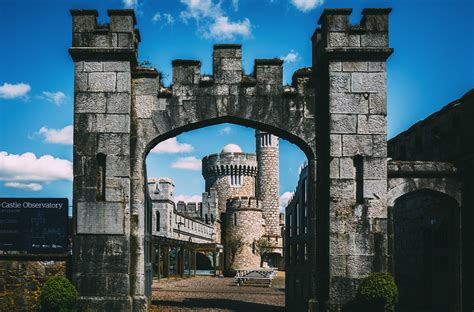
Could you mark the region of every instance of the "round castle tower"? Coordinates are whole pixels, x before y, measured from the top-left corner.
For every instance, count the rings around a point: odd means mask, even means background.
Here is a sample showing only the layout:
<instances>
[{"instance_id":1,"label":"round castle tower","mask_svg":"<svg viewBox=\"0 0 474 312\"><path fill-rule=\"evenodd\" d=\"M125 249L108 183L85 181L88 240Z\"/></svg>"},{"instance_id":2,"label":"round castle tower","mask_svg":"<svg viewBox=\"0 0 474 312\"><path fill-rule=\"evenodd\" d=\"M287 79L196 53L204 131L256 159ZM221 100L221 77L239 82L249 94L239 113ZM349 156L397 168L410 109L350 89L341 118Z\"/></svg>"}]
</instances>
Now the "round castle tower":
<instances>
[{"instance_id":1,"label":"round castle tower","mask_svg":"<svg viewBox=\"0 0 474 312\"><path fill-rule=\"evenodd\" d=\"M219 154L208 155L202 159L202 173L205 180L205 191L209 193L212 187L216 190L218 195L218 213L226 213L226 203L229 198L241 196L250 197L255 197L255 187L256 183L255 179L257 174L257 158L255 154L244 153L238 145L232 144L227 144Z\"/></svg>"},{"instance_id":2,"label":"round castle tower","mask_svg":"<svg viewBox=\"0 0 474 312\"><path fill-rule=\"evenodd\" d=\"M261 203L263 214L265 221L265 235L275 239L277 243L277 246L281 247L281 231L279 223L279 217L280 213L279 208L279 139L278 137L263 131L256 130L256 147L258 170L256 190L256 196Z\"/></svg>"},{"instance_id":3,"label":"round castle tower","mask_svg":"<svg viewBox=\"0 0 474 312\"><path fill-rule=\"evenodd\" d=\"M254 269L260 267L260 258L255 249L254 242L258 240L265 232L265 222L263 218L262 210L259 201L253 197L235 197L226 201L227 210L225 220L225 244L230 247L232 240L243 240L244 245L236 255L232 259L232 250L228 247L225 249L226 269L239 270Z\"/></svg>"}]
</instances>

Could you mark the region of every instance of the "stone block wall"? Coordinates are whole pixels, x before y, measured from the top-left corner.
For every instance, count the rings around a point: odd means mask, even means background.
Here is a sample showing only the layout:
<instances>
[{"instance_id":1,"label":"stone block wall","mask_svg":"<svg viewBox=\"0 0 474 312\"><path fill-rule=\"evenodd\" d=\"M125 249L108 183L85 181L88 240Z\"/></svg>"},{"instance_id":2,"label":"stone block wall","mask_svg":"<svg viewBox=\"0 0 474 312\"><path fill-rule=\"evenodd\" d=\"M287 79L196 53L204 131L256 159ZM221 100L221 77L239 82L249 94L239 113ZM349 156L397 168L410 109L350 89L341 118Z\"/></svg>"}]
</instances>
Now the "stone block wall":
<instances>
[{"instance_id":1,"label":"stone block wall","mask_svg":"<svg viewBox=\"0 0 474 312\"><path fill-rule=\"evenodd\" d=\"M320 26L313 37L313 67L318 83L318 91L321 96L316 102L317 148L318 155L317 170L317 223L316 227L320 260L319 289L325 289L318 295L329 311L338 311L351 301L362 278L371 272L387 270L387 207L386 202L387 184L386 119L386 84L385 61L392 51L388 46L388 15L391 9L364 9L360 25L349 25L350 9L325 9L319 21ZM329 220L329 225L324 224L325 220ZM323 269L327 263L328 270Z\"/></svg>"},{"instance_id":2,"label":"stone block wall","mask_svg":"<svg viewBox=\"0 0 474 312\"><path fill-rule=\"evenodd\" d=\"M17 260L0 260L0 311L16 311L20 312L35 311L40 308L40 298L41 290L45 282L50 278L56 276L64 276L66 273L66 261L59 261Z\"/></svg>"},{"instance_id":3,"label":"stone block wall","mask_svg":"<svg viewBox=\"0 0 474 312\"><path fill-rule=\"evenodd\" d=\"M123 11L109 10L110 23L106 25L97 24L97 10L72 10L73 24L73 46L69 51L74 61L75 69L74 94L74 185L73 208L75 223L73 280L81 296L80 307L85 310L90 308L99 309L101 306L119 310L131 310L133 297L139 298L144 293L135 282L142 283L144 279L131 277L128 264L139 261L140 252L130 252L130 229L131 193L132 184L131 177L130 137L131 129L131 70L136 61L136 49L140 39L135 27L135 16L133 10ZM97 307L97 299L101 303Z\"/></svg>"}]
</instances>

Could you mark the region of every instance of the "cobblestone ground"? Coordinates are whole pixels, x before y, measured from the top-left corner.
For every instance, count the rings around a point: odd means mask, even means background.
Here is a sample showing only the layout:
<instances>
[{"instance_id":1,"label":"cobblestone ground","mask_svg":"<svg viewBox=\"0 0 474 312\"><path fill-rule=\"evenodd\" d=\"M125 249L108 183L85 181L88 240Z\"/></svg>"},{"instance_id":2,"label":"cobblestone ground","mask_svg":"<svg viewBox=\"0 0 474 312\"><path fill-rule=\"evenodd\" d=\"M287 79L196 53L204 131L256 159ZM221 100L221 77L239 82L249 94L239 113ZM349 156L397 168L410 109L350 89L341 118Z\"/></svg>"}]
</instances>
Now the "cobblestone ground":
<instances>
[{"instance_id":1,"label":"cobblestone ground","mask_svg":"<svg viewBox=\"0 0 474 312\"><path fill-rule=\"evenodd\" d=\"M275 278L271 288L263 287L242 286L238 287L233 284L233 278L198 277L186 279L171 279L153 283L153 289L152 306L149 312L166 311L242 311L284 312L284 302L285 304L284 274L279 273Z\"/></svg>"}]
</instances>

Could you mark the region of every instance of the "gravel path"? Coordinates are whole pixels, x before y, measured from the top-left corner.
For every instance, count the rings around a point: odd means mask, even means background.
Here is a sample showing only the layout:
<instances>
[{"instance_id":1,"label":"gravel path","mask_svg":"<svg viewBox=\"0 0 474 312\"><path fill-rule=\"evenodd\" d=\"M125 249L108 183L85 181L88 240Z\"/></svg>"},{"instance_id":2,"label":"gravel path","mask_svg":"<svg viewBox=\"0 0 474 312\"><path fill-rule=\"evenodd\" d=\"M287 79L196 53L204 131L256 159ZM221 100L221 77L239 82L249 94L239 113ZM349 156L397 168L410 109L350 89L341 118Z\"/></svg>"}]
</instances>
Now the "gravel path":
<instances>
[{"instance_id":1,"label":"gravel path","mask_svg":"<svg viewBox=\"0 0 474 312\"><path fill-rule=\"evenodd\" d=\"M275 278L271 288L266 287L236 286L233 283L233 278L197 277L185 279L174 279L164 280L154 283L153 288L152 306L150 310L153 312L162 311L247 311L280 312L284 311L285 294L284 289L284 275L279 273Z\"/></svg>"}]
</instances>

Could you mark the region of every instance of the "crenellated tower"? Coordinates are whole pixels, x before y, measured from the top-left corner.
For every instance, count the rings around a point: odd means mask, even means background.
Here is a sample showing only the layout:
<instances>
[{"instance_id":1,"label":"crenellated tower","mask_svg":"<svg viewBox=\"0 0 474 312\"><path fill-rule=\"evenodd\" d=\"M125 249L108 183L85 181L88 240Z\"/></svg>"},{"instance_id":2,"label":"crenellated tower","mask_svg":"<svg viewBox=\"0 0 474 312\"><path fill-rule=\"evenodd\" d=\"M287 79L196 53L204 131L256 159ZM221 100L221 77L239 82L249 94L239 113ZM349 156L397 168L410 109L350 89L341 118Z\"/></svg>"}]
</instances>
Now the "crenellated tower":
<instances>
[{"instance_id":1,"label":"crenellated tower","mask_svg":"<svg viewBox=\"0 0 474 312\"><path fill-rule=\"evenodd\" d=\"M236 197L226 200L227 209L225 221L225 242L227 246L225 250L226 256L226 261L225 263L226 269L238 270L239 269L252 269L260 267L260 257L257 252L255 247L255 243L265 232L265 222L263 218L261 203L254 197ZM232 245L232 240L243 240L244 246L233 256L232 251L228 246Z\"/></svg>"},{"instance_id":2,"label":"crenellated tower","mask_svg":"<svg viewBox=\"0 0 474 312\"><path fill-rule=\"evenodd\" d=\"M279 142L279 137L266 132L256 130L256 148L258 171L257 175L256 196L261 203L266 226L265 229L265 235L275 240L281 253L281 231L279 223Z\"/></svg>"}]
</instances>

